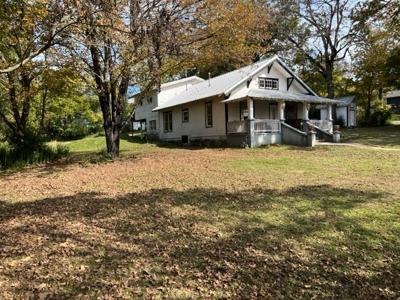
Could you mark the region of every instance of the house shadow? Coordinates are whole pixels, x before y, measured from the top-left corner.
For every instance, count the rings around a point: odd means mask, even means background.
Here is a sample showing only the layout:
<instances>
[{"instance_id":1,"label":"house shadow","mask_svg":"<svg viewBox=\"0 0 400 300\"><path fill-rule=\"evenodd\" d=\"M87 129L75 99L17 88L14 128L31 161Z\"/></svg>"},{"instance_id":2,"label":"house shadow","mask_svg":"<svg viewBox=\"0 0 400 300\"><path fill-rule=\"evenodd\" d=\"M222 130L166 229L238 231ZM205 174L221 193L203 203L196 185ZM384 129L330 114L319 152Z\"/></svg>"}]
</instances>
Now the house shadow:
<instances>
[{"instance_id":1,"label":"house shadow","mask_svg":"<svg viewBox=\"0 0 400 300\"><path fill-rule=\"evenodd\" d=\"M363 218L354 215L354 211L381 201L389 195L383 193L333 187L329 185L315 185L279 190L258 188L237 192L215 189L195 189L180 191L169 189L158 189L114 197L98 193L81 193L71 196L44 199L25 203L0 202L0 279L7 283L0 295L26 298L45 297L54 299L82 297L153 298L159 297L176 298L305 298L316 297L333 298L373 298L390 297L400 292L398 280L400 273L399 253L400 247L398 240L388 241L374 226L368 226ZM388 214L383 221L395 223L397 216Z\"/></svg>"}]
</instances>

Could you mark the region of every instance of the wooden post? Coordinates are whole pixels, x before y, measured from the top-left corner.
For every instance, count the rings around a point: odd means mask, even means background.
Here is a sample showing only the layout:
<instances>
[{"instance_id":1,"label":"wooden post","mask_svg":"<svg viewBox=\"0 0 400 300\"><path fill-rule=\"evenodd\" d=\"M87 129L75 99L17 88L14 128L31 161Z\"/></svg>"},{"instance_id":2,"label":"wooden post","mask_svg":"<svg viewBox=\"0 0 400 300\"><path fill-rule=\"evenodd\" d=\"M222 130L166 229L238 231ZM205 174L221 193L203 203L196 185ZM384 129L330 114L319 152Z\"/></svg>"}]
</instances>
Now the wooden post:
<instances>
[{"instance_id":1,"label":"wooden post","mask_svg":"<svg viewBox=\"0 0 400 300\"><path fill-rule=\"evenodd\" d=\"M253 120L254 118L254 102L252 98L248 98L247 100L248 112L248 116L249 120Z\"/></svg>"},{"instance_id":2,"label":"wooden post","mask_svg":"<svg viewBox=\"0 0 400 300\"><path fill-rule=\"evenodd\" d=\"M285 102L281 101L279 101L278 104L279 119L282 121L285 121Z\"/></svg>"},{"instance_id":3,"label":"wooden post","mask_svg":"<svg viewBox=\"0 0 400 300\"><path fill-rule=\"evenodd\" d=\"M332 114L332 104L328 104L327 107L327 120L329 121L333 121Z\"/></svg>"},{"instance_id":4,"label":"wooden post","mask_svg":"<svg viewBox=\"0 0 400 300\"><path fill-rule=\"evenodd\" d=\"M303 121L308 121L309 119L309 109L310 105L308 103L304 102L303 103L303 118L302 116Z\"/></svg>"}]
</instances>

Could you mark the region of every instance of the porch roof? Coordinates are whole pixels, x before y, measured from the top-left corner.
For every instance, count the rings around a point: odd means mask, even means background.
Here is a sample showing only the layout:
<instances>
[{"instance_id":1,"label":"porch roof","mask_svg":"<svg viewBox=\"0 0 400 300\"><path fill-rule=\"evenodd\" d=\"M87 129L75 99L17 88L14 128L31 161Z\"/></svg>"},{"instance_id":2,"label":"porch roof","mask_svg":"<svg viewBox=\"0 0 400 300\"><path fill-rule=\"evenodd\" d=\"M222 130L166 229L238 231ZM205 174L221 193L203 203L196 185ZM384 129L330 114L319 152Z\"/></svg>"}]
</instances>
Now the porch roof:
<instances>
[{"instance_id":1,"label":"porch roof","mask_svg":"<svg viewBox=\"0 0 400 300\"><path fill-rule=\"evenodd\" d=\"M222 102L229 102L238 101L244 98L248 97L260 100L282 100L298 102L303 102L321 104L321 103L328 104L330 103L335 104L339 104L342 102L335 100L331 99L312 95L297 93L275 90L257 89L251 88L246 90L235 95L230 95L232 96Z\"/></svg>"}]
</instances>

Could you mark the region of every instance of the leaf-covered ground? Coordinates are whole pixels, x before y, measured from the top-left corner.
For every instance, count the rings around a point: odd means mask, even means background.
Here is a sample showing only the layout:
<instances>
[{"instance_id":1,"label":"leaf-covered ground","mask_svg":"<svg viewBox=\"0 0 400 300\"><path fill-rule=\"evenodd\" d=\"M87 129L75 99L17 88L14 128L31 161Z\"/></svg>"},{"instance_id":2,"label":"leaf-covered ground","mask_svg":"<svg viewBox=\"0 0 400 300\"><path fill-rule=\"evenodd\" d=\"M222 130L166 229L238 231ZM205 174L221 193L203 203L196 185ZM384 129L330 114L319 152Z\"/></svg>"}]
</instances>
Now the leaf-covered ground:
<instances>
[{"instance_id":1,"label":"leaf-covered ground","mask_svg":"<svg viewBox=\"0 0 400 300\"><path fill-rule=\"evenodd\" d=\"M72 158L51 165L34 167L21 172L0 176L0 298L48 298L121 299L140 298L273 298L398 298L400 294L400 151L391 148L385 150L348 147L319 147L313 150L280 146L261 149L189 149L169 148L133 143L122 160L97 164L77 162Z\"/></svg>"}]
</instances>

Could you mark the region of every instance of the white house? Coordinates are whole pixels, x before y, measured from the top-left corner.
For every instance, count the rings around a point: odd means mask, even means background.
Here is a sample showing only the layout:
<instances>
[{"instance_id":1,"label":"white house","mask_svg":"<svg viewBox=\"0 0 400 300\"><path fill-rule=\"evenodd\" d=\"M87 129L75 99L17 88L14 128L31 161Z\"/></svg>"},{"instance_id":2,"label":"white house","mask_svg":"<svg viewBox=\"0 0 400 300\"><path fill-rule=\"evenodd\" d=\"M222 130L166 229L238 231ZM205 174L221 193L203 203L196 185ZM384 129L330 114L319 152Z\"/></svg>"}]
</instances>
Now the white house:
<instances>
[{"instance_id":1,"label":"white house","mask_svg":"<svg viewBox=\"0 0 400 300\"><path fill-rule=\"evenodd\" d=\"M357 126L357 108L356 97L354 96L347 96L338 98L335 99L341 102L336 105L336 118L338 119L342 119L345 127L353 127ZM325 105L320 107L321 118L323 119L327 117L327 108Z\"/></svg>"},{"instance_id":2,"label":"white house","mask_svg":"<svg viewBox=\"0 0 400 300\"><path fill-rule=\"evenodd\" d=\"M201 140L225 142L229 145L235 146L246 145L253 147L261 145L285 143L305 146L310 144L307 131L310 126L316 129L321 137L332 140L332 104L338 102L334 100L320 97L298 77L277 55L256 63L211 79L205 80L195 76L163 84L160 91L145 97L139 94L135 99L136 106L135 113L135 120L146 123L146 133L165 141L181 141L185 143ZM310 105L322 105L327 105L327 114L323 120L309 120L309 114Z\"/></svg>"},{"instance_id":3,"label":"white house","mask_svg":"<svg viewBox=\"0 0 400 300\"><path fill-rule=\"evenodd\" d=\"M391 106L391 110L395 113L400 113L400 90L397 90L389 92L385 95L386 103Z\"/></svg>"}]
</instances>

